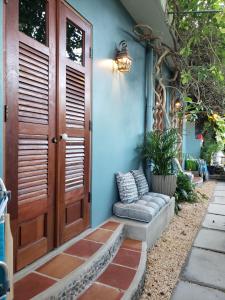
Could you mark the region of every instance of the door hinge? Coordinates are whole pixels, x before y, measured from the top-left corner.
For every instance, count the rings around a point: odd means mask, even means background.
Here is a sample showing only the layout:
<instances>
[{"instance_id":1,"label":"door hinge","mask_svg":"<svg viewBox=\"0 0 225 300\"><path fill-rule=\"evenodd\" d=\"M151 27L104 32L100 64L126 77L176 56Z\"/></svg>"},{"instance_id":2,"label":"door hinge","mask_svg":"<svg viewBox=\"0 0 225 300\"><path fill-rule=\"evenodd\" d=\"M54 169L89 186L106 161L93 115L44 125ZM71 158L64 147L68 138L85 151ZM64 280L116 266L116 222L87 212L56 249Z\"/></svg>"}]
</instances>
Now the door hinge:
<instances>
[{"instance_id":1,"label":"door hinge","mask_svg":"<svg viewBox=\"0 0 225 300\"><path fill-rule=\"evenodd\" d=\"M89 131L92 131L92 122L93 121L89 120Z\"/></svg>"},{"instance_id":2,"label":"door hinge","mask_svg":"<svg viewBox=\"0 0 225 300\"><path fill-rule=\"evenodd\" d=\"M89 56L92 60L93 58L93 48L91 46L89 49Z\"/></svg>"},{"instance_id":3,"label":"door hinge","mask_svg":"<svg viewBox=\"0 0 225 300\"><path fill-rule=\"evenodd\" d=\"M4 105L4 121L7 122L8 120L8 113L9 115L8 105Z\"/></svg>"},{"instance_id":4,"label":"door hinge","mask_svg":"<svg viewBox=\"0 0 225 300\"><path fill-rule=\"evenodd\" d=\"M92 198L91 200L92 196L90 191L88 194L88 202L91 203L91 202Z\"/></svg>"}]
</instances>

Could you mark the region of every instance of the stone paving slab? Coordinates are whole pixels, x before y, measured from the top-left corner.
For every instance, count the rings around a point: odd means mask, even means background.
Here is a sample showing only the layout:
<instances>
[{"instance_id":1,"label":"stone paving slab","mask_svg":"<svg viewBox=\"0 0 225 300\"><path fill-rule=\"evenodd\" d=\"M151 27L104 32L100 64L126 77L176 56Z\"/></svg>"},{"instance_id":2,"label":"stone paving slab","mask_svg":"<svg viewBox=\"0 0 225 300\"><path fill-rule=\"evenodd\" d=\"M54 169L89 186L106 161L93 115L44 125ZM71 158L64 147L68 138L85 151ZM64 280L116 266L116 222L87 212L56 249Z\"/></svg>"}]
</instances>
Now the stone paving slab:
<instances>
[{"instance_id":1,"label":"stone paving slab","mask_svg":"<svg viewBox=\"0 0 225 300\"><path fill-rule=\"evenodd\" d=\"M225 197L216 196L212 199L212 203L221 204L225 205Z\"/></svg>"},{"instance_id":2,"label":"stone paving slab","mask_svg":"<svg viewBox=\"0 0 225 300\"><path fill-rule=\"evenodd\" d=\"M175 289L175 290L172 296L171 300L221 300L225 300L225 293L222 292L214 289L197 285L192 283L181 281L180 281Z\"/></svg>"},{"instance_id":3,"label":"stone paving slab","mask_svg":"<svg viewBox=\"0 0 225 300\"><path fill-rule=\"evenodd\" d=\"M194 242L189 256L182 272L180 276L180 280L177 285L172 295L171 300L225 300L225 181L217 183L213 198L211 198L211 202L201 228Z\"/></svg>"},{"instance_id":4,"label":"stone paving slab","mask_svg":"<svg viewBox=\"0 0 225 300\"><path fill-rule=\"evenodd\" d=\"M216 186L225 186L225 181L218 181Z\"/></svg>"},{"instance_id":5,"label":"stone paving slab","mask_svg":"<svg viewBox=\"0 0 225 300\"><path fill-rule=\"evenodd\" d=\"M202 285L207 285L208 287L221 289L221 290L225 291L225 254L217 253L219 252L214 252L207 250L200 249L193 247L187 264L184 269L182 276L182 280L191 282Z\"/></svg>"},{"instance_id":6,"label":"stone paving slab","mask_svg":"<svg viewBox=\"0 0 225 300\"><path fill-rule=\"evenodd\" d=\"M225 191L225 184L223 185L218 185L215 187L215 191Z\"/></svg>"},{"instance_id":7,"label":"stone paving slab","mask_svg":"<svg viewBox=\"0 0 225 300\"><path fill-rule=\"evenodd\" d=\"M216 229L218 230L225 231L225 216L218 215L212 214L207 214L203 222L202 226L206 228Z\"/></svg>"},{"instance_id":8,"label":"stone paving slab","mask_svg":"<svg viewBox=\"0 0 225 300\"><path fill-rule=\"evenodd\" d=\"M214 196L216 196L225 197L225 191L223 191L219 190L221 191L216 191L214 192Z\"/></svg>"},{"instance_id":9,"label":"stone paving slab","mask_svg":"<svg viewBox=\"0 0 225 300\"><path fill-rule=\"evenodd\" d=\"M194 242L193 246L202 248L214 251L217 251L225 253L225 233L222 231L215 230L209 229L201 229L198 234Z\"/></svg>"},{"instance_id":10,"label":"stone paving slab","mask_svg":"<svg viewBox=\"0 0 225 300\"><path fill-rule=\"evenodd\" d=\"M209 203L208 212L208 213L217 214L217 215L221 215L225 216L225 205L211 203L210 205Z\"/></svg>"}]
</instances>

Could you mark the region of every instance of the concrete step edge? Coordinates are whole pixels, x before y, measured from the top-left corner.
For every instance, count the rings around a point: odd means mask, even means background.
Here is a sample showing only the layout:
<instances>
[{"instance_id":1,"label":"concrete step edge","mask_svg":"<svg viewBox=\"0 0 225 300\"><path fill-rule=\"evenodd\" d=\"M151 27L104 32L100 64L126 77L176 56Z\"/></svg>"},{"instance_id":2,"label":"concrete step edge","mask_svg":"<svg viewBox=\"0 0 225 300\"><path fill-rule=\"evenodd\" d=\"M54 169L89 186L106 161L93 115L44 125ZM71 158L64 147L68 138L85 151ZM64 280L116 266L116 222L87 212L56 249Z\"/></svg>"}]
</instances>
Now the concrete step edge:
<instances>
[{"instance_id":1,"label":"concrete step edge","mask_svg":"<svg viewBox=\"0 0 225 300\"><path fill-rule=\"evenodd\" d=\"M145 280L146 273L147 267L147 254L148 256L147 248L147 244L146 242L142 242L142 249L140 261L135 275L129 287L125 292L121 300L136 300L140 299L141 295L143 291Z\"/></svg>"},{"instance_id":2,"label":"concrete step edge","mask_svg":"<svg viewBox=\"0 0 225 300\"><path fill-rule=\"evenodd\" d=\"M86 288L89 285L97 278L108 265L114 257L119 249L124 237L124 225L120 224L117 229L113 232L111 236L105 244L92 256L83 264L74 271L43 292L32 298L33 300L50 299L76 299Z\"/></svg>"}]
</instances>

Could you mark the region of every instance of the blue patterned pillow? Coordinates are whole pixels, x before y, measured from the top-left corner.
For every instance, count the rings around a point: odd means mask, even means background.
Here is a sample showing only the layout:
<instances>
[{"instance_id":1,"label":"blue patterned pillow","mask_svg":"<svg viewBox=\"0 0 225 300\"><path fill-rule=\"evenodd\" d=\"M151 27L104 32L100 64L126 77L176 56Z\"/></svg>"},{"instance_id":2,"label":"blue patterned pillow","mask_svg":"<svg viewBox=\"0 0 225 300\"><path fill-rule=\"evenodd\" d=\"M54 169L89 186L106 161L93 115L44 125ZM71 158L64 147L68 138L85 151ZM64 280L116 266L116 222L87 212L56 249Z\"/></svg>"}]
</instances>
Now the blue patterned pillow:
<instances>
[{"instance_id":1,"label":"blue patterned pillow","mask_svg":"<svg viewBox=\"0 0 225 300\"><path fill-rule=\"evenodd\" d=\"M122 174L124 173L119 173L116 175L117 183L119 191L120 197L121 202L126 203L131 203L138 200L138 193L137 188L133 175L129 172L130 173Z\"/></svg>"},{"instance_id":2,"label":"blue patterned pillow","mask_svg":"<svg viewBox=\"0 0 225 300\"><path fill-rule=\"evenodd\" d=\"M145 176L142 170L132 170L131 172L135 180L137 186L138 192L139 197L140 197L149 192L149 187Z\"/></svg>"}]
</instances>

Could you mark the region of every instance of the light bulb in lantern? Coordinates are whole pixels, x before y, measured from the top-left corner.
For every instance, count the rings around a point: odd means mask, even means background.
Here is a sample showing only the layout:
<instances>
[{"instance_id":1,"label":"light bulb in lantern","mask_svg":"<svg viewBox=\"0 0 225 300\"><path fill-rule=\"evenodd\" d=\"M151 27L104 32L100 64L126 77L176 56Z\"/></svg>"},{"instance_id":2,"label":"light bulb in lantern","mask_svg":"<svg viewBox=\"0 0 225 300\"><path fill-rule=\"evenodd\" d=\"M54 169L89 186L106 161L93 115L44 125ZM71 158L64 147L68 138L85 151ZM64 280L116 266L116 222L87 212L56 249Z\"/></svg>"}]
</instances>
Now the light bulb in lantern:
<instances>
[{"instance_id":1,"label":"light bulb in lantern","mask_svg":"<svg viewBox=\"0 0 225 300\"><path fill-rule=\"evenodd\" d=\"M129 57L127 42L125 41L121 41L119 45L119 49L117 49L116 58L115 56L115 61L118 67L118 70L121 72L129 72L131 68L132 64L132 60L130 56Z\"/></svg>"}]
</instances>

